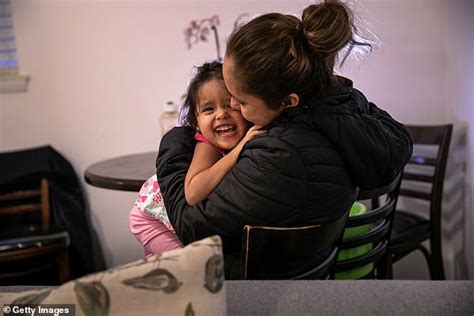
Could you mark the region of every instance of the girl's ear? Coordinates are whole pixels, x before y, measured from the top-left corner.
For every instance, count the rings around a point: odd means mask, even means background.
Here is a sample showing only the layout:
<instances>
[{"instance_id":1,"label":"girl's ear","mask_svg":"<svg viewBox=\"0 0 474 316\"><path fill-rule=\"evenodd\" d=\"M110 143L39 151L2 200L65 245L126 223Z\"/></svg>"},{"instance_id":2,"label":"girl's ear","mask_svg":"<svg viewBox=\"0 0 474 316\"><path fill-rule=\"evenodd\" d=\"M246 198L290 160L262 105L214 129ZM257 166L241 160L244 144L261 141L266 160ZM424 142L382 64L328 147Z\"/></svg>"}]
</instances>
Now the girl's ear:
<instances>
[{"instance_id":1,"label":"girl's ear","mask_svg":"<svg viewBox=\"0 0 474 316\"><path fill-rule=\"evenodd\" d=\"M299 96L295 93L290 93L282 102L282 107L284 108L295 107L299 105L299 100L300 102Z\"/></svg>"}]
</instances>

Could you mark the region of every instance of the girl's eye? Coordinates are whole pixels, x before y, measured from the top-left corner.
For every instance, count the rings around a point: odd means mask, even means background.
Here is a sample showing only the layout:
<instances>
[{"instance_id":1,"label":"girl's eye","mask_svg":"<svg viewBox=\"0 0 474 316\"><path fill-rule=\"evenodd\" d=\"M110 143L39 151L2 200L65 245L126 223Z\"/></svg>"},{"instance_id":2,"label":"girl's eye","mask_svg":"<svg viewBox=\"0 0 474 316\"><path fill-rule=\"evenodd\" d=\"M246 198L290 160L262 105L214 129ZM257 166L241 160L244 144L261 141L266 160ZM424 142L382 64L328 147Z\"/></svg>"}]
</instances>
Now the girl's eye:
<instances>
[{"instance_id":1,"label":"girl's eye","mask_svg":"<svg viewBox=\"0 0 474 316\"><path fill-rule=\"evenodd\" d=\"M206 107L204 108L200 111L204 113L208 112L212 112L213 110L213 108L211 107Z\"/></svg>"}]
</instances>

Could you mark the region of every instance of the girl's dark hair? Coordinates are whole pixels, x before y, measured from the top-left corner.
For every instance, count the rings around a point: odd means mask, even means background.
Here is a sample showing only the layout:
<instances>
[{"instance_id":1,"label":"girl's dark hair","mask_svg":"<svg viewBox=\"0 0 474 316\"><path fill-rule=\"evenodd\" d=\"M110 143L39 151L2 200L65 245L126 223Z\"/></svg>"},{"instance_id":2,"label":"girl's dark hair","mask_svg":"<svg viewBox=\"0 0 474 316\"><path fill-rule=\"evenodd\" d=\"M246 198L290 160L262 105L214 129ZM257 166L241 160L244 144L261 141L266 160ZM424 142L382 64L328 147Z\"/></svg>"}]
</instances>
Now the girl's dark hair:
<instances>
[{"instance_id":1,"label":"girl's dark hair","mask_svg":"<svg viewBox=\"0 0 474 316\"><path fill-rule=\"evenodd\" d=\"M323 94L326 89L337 84L337 78L334 74L334 68L339 51L348 44L350 48L340 64L342 65L353 46L358 45L371 45L355 40L360 37L354 23L352 12L347 5L336 0L327 0L321 3L308 6L303 12L301 20L294 16L275 13L266 14L252 20L234 31L227 42L226 56L233 59L236 79L241 83L241 89L247 93L262 98L271 108L278 108L286 96L292 93L297 93L303 103Z\"/></svg>"},{"instance_id":2,"label":"girl's dark hair","mask_svg":"<svg viewBox=\"0 0 474 316\"><path fill-rule=\"evenodd\" d=\"M223 80L222 69L222 60L216 60L211 62L207 62L200 66L195 68L195 74L189 84L185 99L180 111L179 119L179 123L183 126L189 126L195 129L197 128L197 107L199 88L206 82L213 79Z\"/></svg>"}]
</instances>

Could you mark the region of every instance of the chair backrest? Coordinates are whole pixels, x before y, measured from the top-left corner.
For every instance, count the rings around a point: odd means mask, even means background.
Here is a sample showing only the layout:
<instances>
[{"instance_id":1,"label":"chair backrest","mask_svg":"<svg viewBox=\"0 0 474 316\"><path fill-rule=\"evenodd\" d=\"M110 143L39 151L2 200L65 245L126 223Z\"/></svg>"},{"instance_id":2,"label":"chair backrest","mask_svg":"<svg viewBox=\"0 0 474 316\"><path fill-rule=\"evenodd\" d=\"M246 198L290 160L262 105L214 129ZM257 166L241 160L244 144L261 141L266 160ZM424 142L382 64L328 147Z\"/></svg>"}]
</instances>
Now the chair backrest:
<instances>
[{"instance_id":1,"label":"chair backrest","mask_svg":"<svg viewBox=\"0 0 474 316\"><path fill-rule=\"evenodd\" d=\"M5 222L7 217L21 219L25 219L25 214L31 214L38 213L40 216L40 228L44 231L48 231L50 224L50 212L49 189L48 181L44 178L40 180L40 184L32 188L22 189L16 189L0 193L0 219Z\"/></svg>"},{"instance_id":2,"label":"chair backrest","mask_svg":"<svg viewBox=\"0 0 474 316\"><path fill-rule=\"evenodd\" d=\"M401 179L401 173L393 182L385 187L369 191L359 191L357 201L368 201L379 200L379 198L385 197L385 201L379 206L377 202L368 212L355 216L350 216L346 224L346 230L343 238L339 245L340 254L336 266L336 279L343 279L350 275L358 275L361 271L368 274L361 276L354 277L375 278L384 278L386 274L386 269L388 261L387 252L389 244L394 212L396 207ZM350 234L346 234L351 230L358 229L364 233ZM340 257L344 251L344 258Z\"/></svg>"},{"instance_id":3,"label":"chair backrest","mask_svg":"<svg viewBox=\"0 0 474 316\"><path fill-rule=\"evenodd\" d=\"M340 238L347 219L346 215L332 222L316 225L297 227L287 227L245 226L243 234L242 259L244 274L244 279L276 280L281 279L326 279L333 274L333 268L337 253L336 244Z\"/></svg>"},{"instance_id":4,"label":"chair backrest","mask_svg":"<svg viewBox=\"0 0 474 316\"><path fill-rule=\"evenodd\" d=\"M414 153L404 171L402 186L400 190L400 196L424 200L430 202L430 216L432 235L441 236L441 208L444 180L453 126L450 124L446 125L416 126L406 126L410 132L414 145ZM420 145L426 145L437 148L435 153L429 151L425 154L419 152ZM430 188L426 190L426 184L430 184ZM409 185L409 189L405 187Z\"/></svg>"},{"instance_id":5,"label":"chair backrest","mask_svg":"<svg viewBox=\"0 0 474 316\"><path fill-rule=\"evenodd\" d=\"M70 242L68 232L57 228L51 223L50 212L50 197L48 180L42 179L25 181L25 183L2 187L0 191L0 284L60 284L69 280L69 268L68 249Z\"/></svg>"}]
</instances>

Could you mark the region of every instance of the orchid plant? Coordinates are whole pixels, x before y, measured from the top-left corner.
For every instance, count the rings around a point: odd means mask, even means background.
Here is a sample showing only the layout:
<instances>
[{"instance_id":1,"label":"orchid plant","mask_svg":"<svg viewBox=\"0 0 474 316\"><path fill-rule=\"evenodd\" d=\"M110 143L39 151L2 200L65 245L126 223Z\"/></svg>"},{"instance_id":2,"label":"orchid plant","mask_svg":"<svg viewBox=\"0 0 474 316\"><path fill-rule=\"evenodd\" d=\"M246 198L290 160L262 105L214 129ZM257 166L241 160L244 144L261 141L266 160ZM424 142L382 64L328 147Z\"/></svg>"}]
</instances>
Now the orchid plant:
<instances>
[{"instance_id":1,"label":"orchid plant","mask_svg":"<svg viewBox=\"0 0 474 316\"><path fill-rule=\"evenodd\" d=\"M218 15L213 15L213 16L199 20L195 20L191 21L187 28L184 30L185 40L188 49L191 49L191 47L201 41L207 42L209 36L212 36L211 32L213 33L216 47L217 55L217 59L222 59L221 56L219 39L217 27L219 26L220 22Z\"/></svg>"},{"instance_id":2,"label":"orchid plant","mask_svg":"<svg viewBox=\"0 0 474 316\"><path fill-rule=\"evenodd\" d=\"M220 23L220 20L218 15L212 15L211 17L198 20L192 20L184 31L186 45L189 50L194 45L201 41L207 42L209 36L212 36L211 32L213 33L216 47L217 55L218 60L222 60L219 39L217 26L218 27ZM251 15L247 13L241 13L236 19L234 23L234 30L239 27L247 21Z\"/></svg>"}]
</instances>

